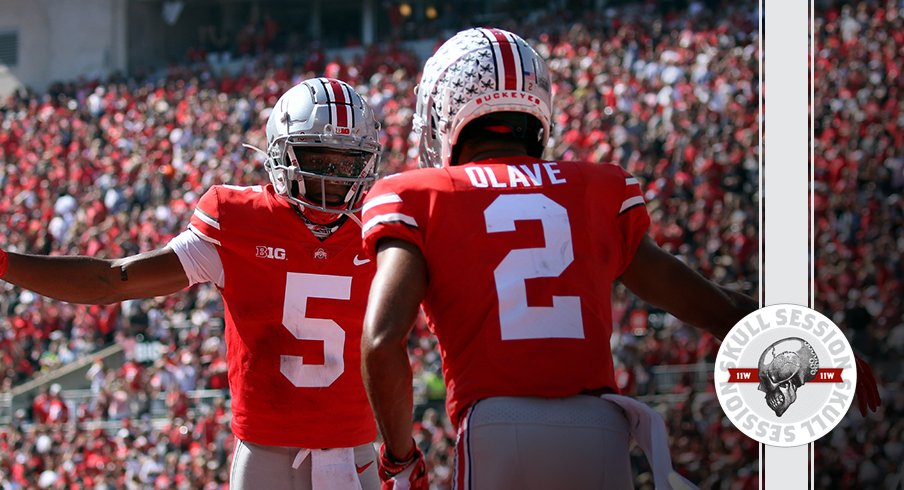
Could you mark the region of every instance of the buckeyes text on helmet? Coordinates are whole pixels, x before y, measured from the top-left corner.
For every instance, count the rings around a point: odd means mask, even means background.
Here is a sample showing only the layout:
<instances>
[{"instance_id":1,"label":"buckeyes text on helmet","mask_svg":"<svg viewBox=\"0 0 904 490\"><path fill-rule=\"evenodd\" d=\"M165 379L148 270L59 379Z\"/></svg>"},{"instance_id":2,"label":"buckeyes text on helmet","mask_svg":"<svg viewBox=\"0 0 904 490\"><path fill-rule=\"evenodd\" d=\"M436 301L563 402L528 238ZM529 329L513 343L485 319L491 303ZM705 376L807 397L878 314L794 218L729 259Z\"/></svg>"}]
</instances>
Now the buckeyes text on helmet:
<instances>
[{"instance_id":1,"label":"buckeyes text on helmet","mask_svg":"<svg viewBox=\"0 0 904 490\"><path fill-rule=\"evenodd\" d=\"M301 208L306 217L318 222L334 220L341 214L353 213L359 209L363 195L375 180L381 149L379 141L379 126L370 107L354 89L344 82L327 78L316 78L303 81L289 90L278 99L269 116L266 129L268 147L266 169L277 193ZM334 200L329 197L331 189L341 189L341 196Z\"/></svg>"},{"instance_id":2,"label":"buckeyes text on helmet","mask_svg":"<svg viewBox=\"0 0 904 490\"><path fill-rule=\"evenodd\" d=\"M537 143L541 152L549 137L552 104L549 72L545 62L532 47L516 34L496 28L475 28L460 32L445 42L426 63L417 91L417 104L413 127L419 134L420 165L424 167L438 167L452 165L452 153L462 131L467 124L484 115L503 112L525 113L536 118L542 128Z\"/></svg>"}]
</instances>

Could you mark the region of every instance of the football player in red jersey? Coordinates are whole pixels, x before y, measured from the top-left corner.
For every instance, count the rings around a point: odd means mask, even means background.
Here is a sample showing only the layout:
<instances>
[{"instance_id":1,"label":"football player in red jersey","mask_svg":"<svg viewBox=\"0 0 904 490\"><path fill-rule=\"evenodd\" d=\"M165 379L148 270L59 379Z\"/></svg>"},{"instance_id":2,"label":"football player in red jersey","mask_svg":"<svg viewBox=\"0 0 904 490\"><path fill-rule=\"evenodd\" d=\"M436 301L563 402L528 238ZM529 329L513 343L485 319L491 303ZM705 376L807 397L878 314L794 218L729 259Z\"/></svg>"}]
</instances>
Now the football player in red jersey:
<instances>
[{"instance_id":1,"label":"football player in red jersey","mask_svg":"<svg viewBox=\"0 0 904 490\"><path fill-rule=\"evenodd\" d=\"M550 131L551 111L550 81L545 62L521 37L500 29L470 29L453 36L427 61L418 89L415 121L422 168L378 181L365 201L363 233L366 252L378 262L369 299L362 342L363 379L384 440L380 462L392 467L379 475L385 479L422 460L411 436L412 403L411 374L405 342L420 305L439 342L447 391L447 411L458 430L454 485L455 489L633 488L628 451L631 436L638 440L652 463L657 489L688 484L672 471L667 448L654 440L665 441L663 421L640 403L617 394L610 343L612 320L610 298L613 281L619 280L643 299L721 338L736 322L759 306L750 297L716 286L658 247L647 234L649 220L639 182L616 165L542 160L542 153Z\"/></svg>"},{"instance_id":2,"label":"football player in red jersey","mask_svg":"<svg viewBox=\"0 0 904 490\"><path fill-rule=\"evenodd\" d=\"M369 106L349 85L336 79L319 78L306 80L287 91L277 102L267 121L267 170L272 184L247 187L215 185L201 197L186 231L158 250L114 261L85 257L52 257L0 253L0 275L4 280L52 298L78 303L99 304L171 294L195 283L210 282L217 286L224 298L229 383L232 397L232 429L237 439L231 472L231 488L328 489L378 488L374 420L361 380L359 343L367 293L375 270L374 263L362 257L358 217L362 196L374 181L380 152L378 125Z\"/></svg>"}]
</instances>

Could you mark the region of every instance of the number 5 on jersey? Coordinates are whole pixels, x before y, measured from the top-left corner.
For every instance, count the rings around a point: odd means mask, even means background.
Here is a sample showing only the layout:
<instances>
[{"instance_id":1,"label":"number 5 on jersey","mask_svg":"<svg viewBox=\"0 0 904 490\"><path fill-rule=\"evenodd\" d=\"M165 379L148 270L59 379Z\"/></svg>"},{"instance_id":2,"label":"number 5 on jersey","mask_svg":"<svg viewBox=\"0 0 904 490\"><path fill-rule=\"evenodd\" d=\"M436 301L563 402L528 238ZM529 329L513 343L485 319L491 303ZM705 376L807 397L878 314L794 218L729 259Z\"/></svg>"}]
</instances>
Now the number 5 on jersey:
<instances>
[{"instance_id":1,"label":"number 5 on jersey","mask_svg":"<svg viewBox=\"0 0 904 490\"><path fill-rule=\"evenodd\" d=\"M323 342L324 356L324 364L305 364L302 356L281 355L280 364L280 371L295 387L328 387L344 372L344 355L345 332L334 320L307 317L307 303L309 298L320 298L346 300L351 298L351 277L289 272L287 275L282 324L295 338L301 340L318 340Z\"/></svg>"}]
</instances>

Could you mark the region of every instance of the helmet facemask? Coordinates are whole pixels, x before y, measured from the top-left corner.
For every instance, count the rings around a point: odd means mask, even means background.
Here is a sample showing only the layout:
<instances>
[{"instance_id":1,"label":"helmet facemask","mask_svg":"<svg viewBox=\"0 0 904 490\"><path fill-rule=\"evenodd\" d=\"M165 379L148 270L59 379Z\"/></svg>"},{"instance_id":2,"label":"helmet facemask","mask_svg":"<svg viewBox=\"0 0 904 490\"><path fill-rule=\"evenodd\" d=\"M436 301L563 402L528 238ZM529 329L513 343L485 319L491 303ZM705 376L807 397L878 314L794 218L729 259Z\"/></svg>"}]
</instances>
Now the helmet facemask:
<instances>
[{"instance_id":1,"label":"helmet facemask","mask_svg":"<svg viewBox=\"0 0 904 490\"><path fill-rule=\"evenodd\" d=\"M294 144L291 137L274 143L285 146L274 153L283 155L282 161L278 163L271 158L269 163L271 175L276 177L274 184L278 192L291 202L317 212L304 214L315 222L332 221L340 215L360 211L364 193L372 186L376 178L375 171L377 154L356 150L335 149L330 147ZM324 212L328 216L318 216Z\"/></svg>"},{"instance_id":2,"label":"helmet facemask","mask_svg":"<svg viewBox=\"0 0 904 490\"><path fill-rule=\"evenodd\" d=\"M379 127L369 106L350 86L338 80L319 78L306 80L288 91L278 100L269 117L267 125L268 148L265 167L277 194L297 206L306 219L316 224L327 225L346 215L358 222L354 214L361 209L364 195L375 180L381 148L378 131Z\"/></svg>"}]
</instances>

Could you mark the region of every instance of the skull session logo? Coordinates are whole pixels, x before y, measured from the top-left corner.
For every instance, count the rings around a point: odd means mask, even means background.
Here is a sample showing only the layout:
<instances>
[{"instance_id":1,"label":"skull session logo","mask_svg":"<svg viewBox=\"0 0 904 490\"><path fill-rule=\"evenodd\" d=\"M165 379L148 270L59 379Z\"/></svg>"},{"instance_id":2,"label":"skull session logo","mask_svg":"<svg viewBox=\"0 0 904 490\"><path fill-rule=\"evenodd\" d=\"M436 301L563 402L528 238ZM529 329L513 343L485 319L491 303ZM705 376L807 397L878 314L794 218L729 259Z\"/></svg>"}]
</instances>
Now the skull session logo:
<instances>
[{"instance_id":1,"label":"skull session logo","mask_svg":"<svg viewBox=\"0 0 904 490\"><path fill-rule=\"evenodd\" d=\"M815 351L811 345L803 339L795 338L787 338L774 343L761 355L758 368L759 384L758 389L766 394L766 402L779 418L796 400L797 389L814 378L819 368L819 361ZM780 353L776 354L776 348L780 349Z\"/></svg>"},{"instance_id":2,"label":"skull session logo","mask_svg":"<svg viewBox=\"0 0 904 490\"><path fill-rule=\"evenodd\" d=\"M787 447L806 444L820 438L834 428L850 407L856 384L856 372L852 349L840 329L825 316L814 310L797 305L783 304L762 308L744 318L733 327L720 346L715 368L715 380L717 395L725 413L736 427L750 437L764 444Z\"/></svg>"}]
</instances>

